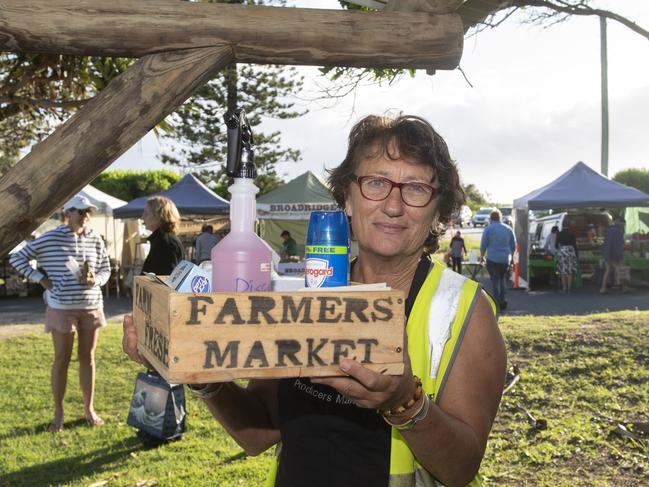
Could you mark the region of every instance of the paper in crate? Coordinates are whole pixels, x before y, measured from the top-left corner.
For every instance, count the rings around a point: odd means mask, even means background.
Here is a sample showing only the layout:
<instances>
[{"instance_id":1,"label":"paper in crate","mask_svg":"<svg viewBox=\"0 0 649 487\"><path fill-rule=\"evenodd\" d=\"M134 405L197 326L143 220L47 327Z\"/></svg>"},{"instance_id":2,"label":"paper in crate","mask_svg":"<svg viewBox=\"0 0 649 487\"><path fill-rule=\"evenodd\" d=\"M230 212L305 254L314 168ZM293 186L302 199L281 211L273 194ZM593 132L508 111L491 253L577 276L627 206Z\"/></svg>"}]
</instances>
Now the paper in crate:
<instances>
[{"instance_id":1,"label":"paper in crate","mask_svg":"<svg viewBox=\"0 0 649 487\"><path fill-rule=\"evenodd\" d=\"M186 294L178 292L146 276L136 276L134 286L134 319L138 334L138 350L164 378L173 383L203 383L227 381L237 378L271 378L343 375L338 365L343 358L351 358L374 370L388 374L403 374L403 354L405 335L404 292L395 290L343 291L335 288L305 292L225 293Z\"/></svg>"},{"instance_id":2,"label":"paper in crate","mask_svg":"<svg viewBox=\"0 0 649 487\"><path fill-rule=\"evenodd\" d=\"M167 285L179 292L188 292L195 293L208 292L212 289L210 281L211 277L209 273L189 261L182 260L175 267L166 282Z\"/></svg>"}]
</instances>

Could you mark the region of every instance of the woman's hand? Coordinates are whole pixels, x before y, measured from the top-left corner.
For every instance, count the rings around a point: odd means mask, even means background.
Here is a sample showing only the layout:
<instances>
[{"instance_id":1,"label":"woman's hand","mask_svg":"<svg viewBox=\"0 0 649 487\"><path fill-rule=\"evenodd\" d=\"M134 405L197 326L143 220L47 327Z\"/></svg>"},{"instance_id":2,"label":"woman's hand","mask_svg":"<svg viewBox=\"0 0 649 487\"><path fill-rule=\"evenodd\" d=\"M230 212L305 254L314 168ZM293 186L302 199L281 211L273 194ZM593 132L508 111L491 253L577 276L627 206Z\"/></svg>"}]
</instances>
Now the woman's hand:
<instances>
[{"instance_id":1,"label":"woman's hand","mask_svg":"<svg viewBox=\"0 0 649 487\"><path fill-rule=\"evenodd\" d=\"M140 355L137 349L137 345L138 339L137 334L137 330L134 324L132 314L125 314L123 318L123 337L122 341L123 351L128 355L130 359L151 369L152 367L145 358Z\"/></svg>"},{"instance_id":2,"label":"woman's hand","mask_svg":"<svg viewBox=\"0 0 649 487\"><path fill-rule=\"evenodd\" d=\"M46 289L49 290L53 289L53 286L54 288L52 281L48 278L46 277L42 279L39 284Z\"/></svg>"},{"instance_id":3,"label":"woman's hand","mask_svg":"<svg viewBox=\"0 0 649 487\"><path fill-rule=\"evenodd\" d=\"M312 378L311 382L331 386L341 394L360 407L385 410L395 408L406 403L415 396L416 386L406 349L404 353L405 361L405 370L402 376L384 375L365 367L355 360L345 359L341 361L340 368L349 377L321 378Z\"/></svg>"}]
</instances>

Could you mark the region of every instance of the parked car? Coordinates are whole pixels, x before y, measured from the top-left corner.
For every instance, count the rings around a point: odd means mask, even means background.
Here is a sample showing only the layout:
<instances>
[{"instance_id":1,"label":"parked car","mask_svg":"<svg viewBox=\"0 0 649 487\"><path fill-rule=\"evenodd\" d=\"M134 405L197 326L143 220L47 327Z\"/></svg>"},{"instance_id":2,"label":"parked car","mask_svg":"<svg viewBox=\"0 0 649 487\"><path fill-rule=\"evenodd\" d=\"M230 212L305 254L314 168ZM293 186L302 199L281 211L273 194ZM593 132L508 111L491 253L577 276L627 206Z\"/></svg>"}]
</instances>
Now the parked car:
<instances>
[{"instance_id":1,"label":"parked car","mask_svg":"<svg viewBox=\"0 0 649 487\"><path fill-rule=\"evenodd\" d=\"M481 207L473 216L471 222L473 227L482 226L488 226L489 222L490 215L494 208L488 207Z\"/></svg>"},{"instance_id":2,"label":"parked car","mask_svg":"<svg viewBox=\"0 0 649 487\"><path fill-rule=\"evenodd\" d=\"M500 210L502 216L501 221L501 222L510 226L513 227L513 212L511 207L503 207L498 209Z\"/></svg>"},{"instance_id":3,"label":"parked car","mask_svg":"<svg viewBox=\"0 0 649 487\"><path fill-rule=\"evenodd\" d=\"M469 206L465 205L462 205L459 211L453 214L452 219L453 225L459 227L468 226L471 224L472 212Z\"/></svg>"}]
</instances>

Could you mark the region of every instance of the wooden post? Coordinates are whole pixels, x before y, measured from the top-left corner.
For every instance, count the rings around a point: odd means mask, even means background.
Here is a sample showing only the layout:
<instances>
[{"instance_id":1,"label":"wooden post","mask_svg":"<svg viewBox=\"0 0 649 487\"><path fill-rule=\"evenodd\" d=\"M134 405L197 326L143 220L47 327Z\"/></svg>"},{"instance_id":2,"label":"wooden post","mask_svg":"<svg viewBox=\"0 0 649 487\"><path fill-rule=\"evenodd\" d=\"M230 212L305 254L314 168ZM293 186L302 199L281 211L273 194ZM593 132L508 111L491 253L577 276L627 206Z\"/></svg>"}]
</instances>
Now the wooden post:
<instances>
[{"instance_id":1,"label":"wooden post","mask_svg":"<svg viewBox=\"0 0 649 487\"><path fill-rule=\"evenodd\" d=\"M601 172L604 176L608 176L609 142L608 90L608 77L607 73L608 69L607 52L607 28L606 19L603 15L599 17L600 22L601 68Z\"/></svg>"},{"instance_id":2,"label":"wooden post","mask_svg":"<svg viewBox=\"0 0 649 487\"><path fill-rule=\"evenodd\" d=\"M88 183L221 69L233 60L232 50L228 45L148 55L139 60L64 124L38 145L0 180L0 255L4 255L54 212L72 195Z\"/></svg>"},{"instance_id":3,"label":"wooden post","mask_svg":"<svg viewBox=\"0 0 649 487\"><path fill-rule=\"evenodd\" d=\"M113 0L106 2L90 0L0 0L0 50L19 52L44 52L64 54L136 57L159 52L227 44L233 45L237 62L247 63L334 66L416 68L431 69L453 69L458 65L462 52L464 31L460 16L456 14L437 15L418 12L412 13L392 12L370 13L352 11L251 6L187 2L175 0L148 0L144 2L129 0Z\"/></svg>"}]
</instances>

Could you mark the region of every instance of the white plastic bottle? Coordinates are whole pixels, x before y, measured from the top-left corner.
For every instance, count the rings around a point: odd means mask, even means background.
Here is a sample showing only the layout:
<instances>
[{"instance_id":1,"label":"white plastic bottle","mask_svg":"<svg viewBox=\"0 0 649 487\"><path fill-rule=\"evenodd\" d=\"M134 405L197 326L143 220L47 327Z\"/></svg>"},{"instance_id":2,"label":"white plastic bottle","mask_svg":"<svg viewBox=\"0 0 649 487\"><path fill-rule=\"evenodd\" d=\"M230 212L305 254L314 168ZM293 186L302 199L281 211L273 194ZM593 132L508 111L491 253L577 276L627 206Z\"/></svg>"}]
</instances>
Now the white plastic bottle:
<instances>
[{"instance_id":1,"label":"white plastic bottle","mask_svg":"<svg viewBox=\"0 0 649 487\"><path fill-rule=\"evenodd\" d=\"M259 190L254 184L252 179L244 178L235 178L235 182L228 190L231 194L230 220L231 232L213 248L211 253L212 267L212 292L265 292L271 290L271 251L261 238L255 234L254 228L256 217L256 204L255 195Z\"/></svg>"}]
</instances>

